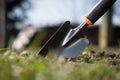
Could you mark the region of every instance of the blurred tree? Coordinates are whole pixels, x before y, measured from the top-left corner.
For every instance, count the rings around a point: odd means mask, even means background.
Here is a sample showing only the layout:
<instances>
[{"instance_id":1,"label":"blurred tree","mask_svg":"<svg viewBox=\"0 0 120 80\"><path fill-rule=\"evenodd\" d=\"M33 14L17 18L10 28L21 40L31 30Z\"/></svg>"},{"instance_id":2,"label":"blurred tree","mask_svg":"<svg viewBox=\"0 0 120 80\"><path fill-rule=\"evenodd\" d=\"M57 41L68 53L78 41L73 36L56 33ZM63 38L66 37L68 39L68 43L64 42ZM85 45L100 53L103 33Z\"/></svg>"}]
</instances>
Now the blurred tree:
<instances>
[{"instance_id":1,"label":"blurred tree","mask_svg":"<svg viewBox=\"0 0 120 80\"><path fill-rule=\"evenodd\" d=\"M107 11L103 17L102 23L100 27L99 28L99 45L101 49L105 49L107 46L113 42L113 30L112 17L113 8L112 8L108 11Z\"/></svg>"},{"instance_id":2,"label":"blurred tree","mask_svg":"<svg viewBox=\"0 0 120 80\"><path fill-rule=\"evenodd\" d=\"M0 47L4 47L5 45L5 1L4 0L0 0Z\"/></svg>"},{"instance_id":3,"label":"blurred tree","mask_svg":"<svg viewBox=\"0 0 120 80\"><path fill-rule=\"evenodd\" d=\"M16 31L16 27L15 27L17 23L19 23L23 21L26 17L26 12L30 7L30 5L29 0L6 0L6 30L7 34L8 34L10 35L6 35L6 41L7 39L6 44L7 47L8 41L9 39L12 34L12 33ZM13 34L16 35L18 34Z\"/></svg>"}]
</instances>

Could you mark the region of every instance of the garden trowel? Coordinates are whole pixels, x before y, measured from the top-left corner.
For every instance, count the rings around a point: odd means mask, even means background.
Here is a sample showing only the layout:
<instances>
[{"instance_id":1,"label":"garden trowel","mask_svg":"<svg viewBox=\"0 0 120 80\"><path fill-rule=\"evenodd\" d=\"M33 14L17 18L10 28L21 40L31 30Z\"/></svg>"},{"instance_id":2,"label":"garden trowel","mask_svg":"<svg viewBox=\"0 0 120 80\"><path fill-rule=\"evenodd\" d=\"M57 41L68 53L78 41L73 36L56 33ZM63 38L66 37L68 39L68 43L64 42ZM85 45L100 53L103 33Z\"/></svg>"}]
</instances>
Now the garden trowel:
<instances>
[{"instance_id":1,"label":"garden trowel","mask_svg":"<svg viewBox=\"0 0 120 80\"><path fill-rule=\"evenodd\" d=\"M82 35L81 32L82 31L83 31L88 27L86 26L92 25L108 10L115 2L117 0L100 0L95 6L83 20L83 22L75 28L72 28L69 21L66 21L53 35L45 44L41 49L39 52L40 55L45 56L46 56L48 50L51 49L51 45L58 44L59 47L60 45L60 50L58 55L59 57L74 58L78 56L78 54L80 54L86 47L89 43L89 40L85 38L84 38L79 37L78 39L78 35ZM57 38L59 36L63 36L60 40ZM60 34L64 31L62 30L65 30L64 36L63 33L62 35Z\"/></svg>"}]
</instances>

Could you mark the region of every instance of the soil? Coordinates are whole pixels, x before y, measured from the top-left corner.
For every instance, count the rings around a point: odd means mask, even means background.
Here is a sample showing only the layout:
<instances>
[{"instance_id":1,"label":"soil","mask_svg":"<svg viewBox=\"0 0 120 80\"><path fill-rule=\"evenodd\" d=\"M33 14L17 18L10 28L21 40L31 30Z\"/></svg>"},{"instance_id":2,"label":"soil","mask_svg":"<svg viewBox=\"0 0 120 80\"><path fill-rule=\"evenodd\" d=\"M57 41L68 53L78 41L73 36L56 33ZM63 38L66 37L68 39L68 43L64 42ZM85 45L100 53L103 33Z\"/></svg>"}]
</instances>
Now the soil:
<instances>
[{"instance_id":1,"label":"soil","mask_svg":"<svg viewBox=\"0 0 120 80\"><path fill-rule=\"evenodd\" d=\"M107 51L100 52L96 51L90 51L88 52L83 52L83 54L79 55L77 58L71 59L71 61L76 62L80 62L93 63L96 61L107 61L108 63L108 64L116 66L114 65L120 65L120 53L118 53Z\"/></svg>"}]
</instances>

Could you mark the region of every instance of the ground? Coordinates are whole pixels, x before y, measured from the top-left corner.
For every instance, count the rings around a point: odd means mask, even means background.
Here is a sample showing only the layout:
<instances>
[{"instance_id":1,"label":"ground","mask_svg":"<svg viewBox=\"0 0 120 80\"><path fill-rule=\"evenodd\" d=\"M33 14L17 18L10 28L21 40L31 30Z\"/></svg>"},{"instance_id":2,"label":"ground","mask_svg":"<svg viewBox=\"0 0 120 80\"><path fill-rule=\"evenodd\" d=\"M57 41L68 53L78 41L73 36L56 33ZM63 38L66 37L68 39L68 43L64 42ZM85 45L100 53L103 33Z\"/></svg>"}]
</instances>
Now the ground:
<instances>
[{"instance_id":1,"label":"ground","mask_svg":"<svg viewBox=\"0 0 120 80\"><path fill-rule=\"evenodd\" d=\"M25 52L21 54L17 54L13 52L12 51L12 55L10 50L9 49L6 53L5 51L6 54L1 54L0 57L0 79L3 80L120 80L120 54L118 49L118 51L109 49L104 51L95 50L93 49L88 50L90 51L86 51L84 52L76 58L67 60L67 61L60 63L57 57L48 55L46 58L43 58L34 54L37 52L33 52L28 54L24 54Z\"/></svg>"}]
</instances>

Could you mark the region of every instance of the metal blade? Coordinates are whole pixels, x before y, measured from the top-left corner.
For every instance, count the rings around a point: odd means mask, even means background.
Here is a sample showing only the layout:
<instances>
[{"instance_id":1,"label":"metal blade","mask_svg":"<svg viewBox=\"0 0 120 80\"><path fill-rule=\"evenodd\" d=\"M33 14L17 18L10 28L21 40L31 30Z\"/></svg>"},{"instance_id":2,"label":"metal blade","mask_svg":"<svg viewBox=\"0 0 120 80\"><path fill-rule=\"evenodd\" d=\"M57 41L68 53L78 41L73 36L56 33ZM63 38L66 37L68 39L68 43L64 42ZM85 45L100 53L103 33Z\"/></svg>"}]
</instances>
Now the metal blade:
<instances>
[{"instance_id":1,"label":"metal blade","mask_svg":"<svg viewBox=\"0 0 120 80\"><path fill-rule=\"evenodd\" d=\"M81 38L72 44L66 47L62 47L60 51L58 56L61 57L70 58L74 58L78 56L78 54L80 54L86 47L89 43L89 40L84 38Z\"/></svg>"},{"instance_id":2,"label":"metal blade","mask_svg":"<svg viewBox=\"0 0 120 80\"><path fill-rule=\"evenodd\" d=\"M67 46L73 42L74 42L75 38L79 35L82 35L81 32L86 29L88 25L87 26L86 22L83 21L80 25L75 28L70 30L64 40L62 44L62 46Z\"/></svg>"},{"instance_id":3,"label":"metal blade","mask_svg":"<svg viewBox=\"0 0 120 80\"><path fill-rule=\"evenodd\" d=\"M68 21L66 21L53 35L51 37L43 46L38 53L40 55L45 57L47 54L48 50L50 50L52 46L54 46L56 44L59 46L61 46L61 44L64 39L71 28L70 22ZM61 37L59 40L58 38L61 36Z\"/></svg>"}]
</instances>

